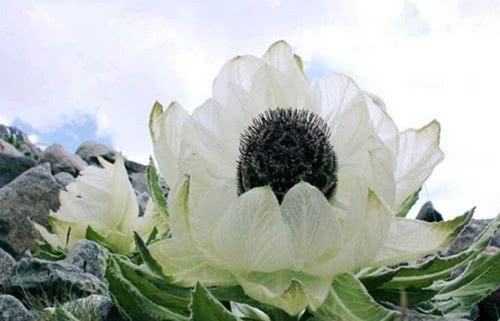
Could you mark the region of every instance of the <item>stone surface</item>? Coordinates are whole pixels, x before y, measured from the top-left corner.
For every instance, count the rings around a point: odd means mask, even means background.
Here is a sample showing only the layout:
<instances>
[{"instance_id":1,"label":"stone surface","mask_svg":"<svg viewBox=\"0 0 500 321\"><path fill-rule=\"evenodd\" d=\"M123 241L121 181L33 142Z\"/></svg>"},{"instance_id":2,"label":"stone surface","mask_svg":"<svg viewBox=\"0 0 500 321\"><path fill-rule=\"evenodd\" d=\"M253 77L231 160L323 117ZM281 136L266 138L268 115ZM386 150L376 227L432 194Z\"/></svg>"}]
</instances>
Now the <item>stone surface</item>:
<instances>
[{"instance_id":1,"label":"stone surface","mask_svg":"<svg viewBox=\"0 0 500 321\"><path fill-rule=\"evenodd\" d=\"M23 304L14 297L9 295L0 295L0 321L30 321L35 319L32 313L31 313L25 308Z\"/></svg>"},{"instance_id":2,"label":"stone surface","mask_svg":"<svg viewBox=\"0 0 500 321\"><path fill-rule=\"evenodd\" d=\"M492 220L472 220L470 224L468 225L451 245L445 253L446 255L450 255L455 254L462 251L466 249L473 243L475 239L479 234ZM492 246L500 247L500 235L498 231L495 236L491 243Z\"/></svg>"},{"instance_id":3,"label":"stone surface","mask_svg":"<svg viewBox=\"0 0 500 321\"><path fill-rule=\"evenodd\" d=\"M443 217L442 216L434 207L432 203L433 202L427 201L421 208L416 218L418 220L420 220L428 222L438 222L443 221Z\"/></svg>"},{"instance_id":4,"label":"stone surface","mask_svg":"<svg viewBox=\"0 0 500 321\"><path fill-rule=\"evenodd\" d=\"M87 164L77 155L71 154L64 149L64 147L58 144L55 144L48 147L44 150L40 156L40 162L49 162L51 165L53 175L64 171L76 177L79 173Z\"/></svg>"},{"instance_id":5,"label":"stone surface","mask_svg":"<svg viewBox=\"0 0 500 321\"><path fill-rule=\"evenodd\" d=\"M129 179L134 189L140 193L144 193L149 194L149 191L146 177L145 173L133 173L129 174Z\"/></svg>"},{"instance_id":6,"label":"stone surface","mask_svg":"<svg viewBox=\"0 0 500 321\"><path fill-rule=\"evenodd\" d=\"M76 244L70 254L66 257L65 262L73 265L79 268L84 272L89 273L104 281L107 265L107 261L109 256L109 252L104 248L96 243L92 241L86 240L79 240Z\"/></svg>"},{"instance_id":7,"label":"stone surface","mask_svg":"<svg viewBox=\"0 0 500 321\"><path fill-rule=\"evenodd\" d=\"M54 177L59 184L64 187L75 181L75 176L74 178L71 174L64 172L60 172L55 175L54 176Z\"/></svg>"},{"instance_id":8,"label":"stone surface","mask_svg":"<svg viewBox=\"0 0 500 321\"><path fill-rule=\"evenodd\" d=\"M22 156L13 156L8 154L0 153L0 188L6 185L12 181L17 177L32 167L36 166L36 163L30 158Z\"/></svg>"},{"instance_id":9,"label":"stone surface","mask_svg":"<svg viewBox=\"0 0 500 321\"><path fill-rule=\"evenodd\" d=\"M150 196L148 194L144 193L138 193L136 190L136 196L139 208L139 216L141 216L142 217L145 213L146 207L147 209L147 204L149 200Z\"/></svg>"},{"instance_id":10,"label":"stone surface","mask_svg":"<svg viewBox=\"0 0 500 321\"><path fill-rule=\"evenodd\" d=\"M0 247L14 255L22 253L33 245L33 241L36 235L30 220L34 221L44 226L48 226L48 215L50 210L56 211L60 207L59 196L60 186L51 174L49 164L45 163L29 170L18 177L13 181L0 189Z\"/></svg>"},{"instance_id":11,"label":"stone surface","mask_svg":"<svg viewBox=\"0 0 500 321\"><path fill-rule=\"evenodd\" d=\"M14 273L6 285L7 292L20 297L29 294L34 295L42 293L52 298L56 298L63 299L68 297L68 293L79 295L102 294L106 292L106 285L94 275L84 272L79 268L73 265L63 262L55 262L29 257L25 257L17 262Z\"/></svg>"},{"instance_id":12,"label":"stone surface","mask_svg":"<svg viewBox=\"0 0 500 321\"><path fill-rule=\"evenodd\" d=\"M19 151L12 145L3 139L0 138L0 153L6 154L12 156L14 156L19 157L24 155Z\"/></svg>"},{"instance_id":13,"label":"stone surface","mask_svg":"<svg viewBox=\"0 0 500 321\"><path fill-rule=\"evenodd\" d=\"M2 289L3 289L6 282L11 276L13 272L16 262L12 257L11 255L4 251L0 248L0 293L2 293Z\"/></svg>"},{"instance_id":14,"label":"stone surface","mask_svg":"<svg viewBox=\"0 0 500 321\"><path fill-rule=\"evenodd\" d=\"M77 149L76 154L89 164L97 164L97 157L99 156L103 157L107 160L110 161L115 159L116 152L108 146L98 143L94 141L86 141L80 145Z\"/></svg>"},{"instance_id":15,"label":"stone surface","mask_svg":"<svg viewBox=\"0 0 500 321\"><path fill-rule=\"evenodd\" d=\"M90 295L90 296L65 303L63 307L77 318L85 320L90 315L95 318L99 318L99 320L108 321L120 321L124 320L120 315L118 311L114 305L112 301L108 296L98 295Z\"/></svg>"},{"instance_id":16,"label":"stone surface","mask_svg":"<svg viewBox=\"0 0 500 321\"><path fill-rule=\"evenodd\" d=\"M14 127L4 126L6 125L0 125L0 138L11 144L13 146L25 156L31 157L37 160L41 152L42 151L31 142L26 134L20 130Z\"/></svg>"}]
</instances>

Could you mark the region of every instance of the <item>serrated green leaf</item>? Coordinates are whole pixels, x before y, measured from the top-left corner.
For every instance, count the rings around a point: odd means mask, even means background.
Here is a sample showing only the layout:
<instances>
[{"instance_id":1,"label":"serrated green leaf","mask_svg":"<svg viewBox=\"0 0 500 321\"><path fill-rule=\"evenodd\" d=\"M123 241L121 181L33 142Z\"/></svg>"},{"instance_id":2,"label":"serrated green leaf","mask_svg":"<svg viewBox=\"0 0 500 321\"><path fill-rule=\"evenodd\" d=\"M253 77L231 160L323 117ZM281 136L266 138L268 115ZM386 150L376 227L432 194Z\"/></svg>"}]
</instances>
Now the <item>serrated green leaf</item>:
<instances>
[{"instance_id":1,"label":"serrated green leaf","mask_svg":"<svg viewBox=\"0 0 500 321\"><path fill-rule=\"evenodd\" d=\"M408 306L413 307L423 302L427 301L431 299L436 295L437 291L428 289L408 289L402 290L398 289L384 289L380 288L368 292L378 302L388 302L398 306L401 302L401 296L403 291L405 293Z\"/></svg>"},{"instance_id":2,"label":"serrated green leaf","mask_svg":"<svg viewBox=\"0 0 500 321\"><path fill-rule=\"evenodd\" d=\"M413 206L415 205L419 198L419 194L421 190L421 188L414 193L406 198L403 202L401 206L396 215L398 217L402 218L406 217Z\"/></svg>"},{"instance_id":3,"label":"serrated green leaf","mask_svg":"<svg viewBox=\"0 0 500 321\"><path fill-rule=\"evenodd\" d=\"M208 290L199 284L197 284L192 294L191 311L192 312L190 320L195 321L240 321L240 319L233 314L224 307Z\"/></svg>"},{"instance_id":4,"label":"serrated green leaf","mask_svg":"<svg viewBox=\"0 0 500 321\"><path fill-rule=\"evenodd\" d=\"M441 281L434 284L432 288L440 291L433 300L438 308L444 313L453 317L464 316L468 316L474 305L489 295L499 287L500 281L500 252L490 253L485 252L480 255L473 261L459 277L450 281Z\"/></svg>"},{"instance_id":5,"label":"serrated green leaf","mask_svg":"<svg viewBox=\"0 0 500 321\"><path fill-rule=\"evenodd\" d=\"M400 319L400 313L388 309L379 304L371 297L366 289L360 281L351 274L342 274L334 279L328 296L325 302L320 308L313 312L316 319L320 321L330 321L334 320L343 321L395 321Z\"/></svg>"},{"instance_id":6,"label":"serrated green leaf","mask_svg":"<svg viewBox=\"0 0 500 321\"><path fill-rule=\"evenodd\" d=\"M138 250L141 256L143 261L148 268L154 273L160 276L165 277L166 277L161 267L158 262L154 259L149 250L145 244L140 236L135 232L134 233L134 238L137 250Z\"/></svg>"},{"instance_id":7,"label":"serrated green leaf","mask_svg":"<svg viewBox=\"0 0 500 321\"><path fill-rule=\"evenodd\" d=\"M153 200L156 210L162 215L164 215L168 220L168 215L167 202L166 198L160 186L160 181L157 169L154 164L153 158L150 158L150 161L146 171L148 186L152 200Z\"/></svg>"},{"instance_id":8,"label":"serrated green leaf","mask_svg":"<svg viewBox=\"0 0 500 321\"><path fill-rule=\"evenodd\" d=\"M231 310L233 314L242 319L246 321L271 321L270 317L263 311L255 307L246 304L231 302Z\"/></svg>"},{"instance_id":9,"label":"serrated green leaf","mask_svg":"<svg viewBox=\"0 0 500 321\"><path fill-rule=\"evenodd\" d=\"M388 282L393 279L396 274L398 273L398 269L391 269L385 267L381 268L371 268L362 271L355 276L363 283L363 285L368 289L375 289Z\"/></svg>"},{"instance_id":10,"label":"serrated green leaf","mask_svg":"<svg viewBox=\"0 0 500 321\"><path fill-rule=\"evenodd\" d=\"M125 260L116 255L112 255L109 260L106 275L109 285L109 289L114 302L125 315L132 321L138 320L143 321L184 321L190 319L186 316L175 312L170 309L158 304L158 302L171 302L171 298L164 295L163 291L151 286L144 277L133 273L134 269L126 269Z\"/></svg>"}]
</instances>

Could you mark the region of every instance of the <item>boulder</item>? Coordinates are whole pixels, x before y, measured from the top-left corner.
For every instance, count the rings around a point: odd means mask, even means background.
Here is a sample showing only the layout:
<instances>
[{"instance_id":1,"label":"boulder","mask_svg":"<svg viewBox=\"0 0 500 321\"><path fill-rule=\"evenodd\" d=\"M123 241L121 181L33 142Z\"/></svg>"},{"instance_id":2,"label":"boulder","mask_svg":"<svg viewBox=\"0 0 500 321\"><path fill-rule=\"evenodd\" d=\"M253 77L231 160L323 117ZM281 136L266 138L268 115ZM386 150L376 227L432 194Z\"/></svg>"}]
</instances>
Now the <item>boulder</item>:
<instances>
[{"instance_id":1,"label":"boulder","mask_svg":"<svg viewBox=\"0 0 500 321\"><path fill-rule=\"evenodd\" d=\"M37 165L31 158L21 156L15 156L7 154L0 153L0 188L6 185L12 181L17 177L29 169Z\"/></svg>"},{"instance_id":2,"label":"boulder","mask_svg":"<svg viewBox=\"0 0 500 321\"><path fill-rule=\"evenodd\" d=\"M22 303L12 296L8 295L0 295L0 321L28 321L35 320L34 315L27 310Z\"/></svg>"},{"instance_id":3,"label":"boulder","mask_svg":"<svg viewBox=\"0 0 500 321\"><path fill-rule=\"evenodd\" d=\"M65 150L63 146L55 144L48 147L44 150L40 156L40 162L50 162L53 174L64 172L71 174L75 178L79 173L87 164L78 156L70 153Z\"/></svg>"},{"instance_id":4,"label":"boulder","mask_svg":"<svg viewBox=\"0 0 500 321\"><path fill-rule=\"evenodd\" d=\"M80 145L77 149L76 154L77 155L86 162L93 165L98 164L97 159L98 156L102 157L109 161L114 161L116 153L116 151L105 145L98 143L94 141L86 141Z\"/></svg>"},{"instance_id":5,"label":"boulder","mask_svg":"<svg viewBox=\"0 0 500 321\"><path fill-rule=\"evenodd\" d=\"M5 286L7 292L16 296L21 297L40 294L47 295L49 299L65 300L72 295L84 296L94 294L102 294L106 293L107 289L106 285L94 275L85 272L76 266L63 262L54 262L31 257L25 257L18 261L13 274Z\"/></svg>"},{"instance_id":6,"label":"boulder","mask_svg":"<svg viewBox=\"0 0 500 321\"><path fill-rule=\"evenodd\" d=\"M420 220L428 222L438 222L443 221L443 218L441 214L434 208L433 203L429 201L424 204L421 208L416 218L418 220Z\"/></svg>"},{"instance_id":7,"label":"boulder","mask_svg":"<svg viewBox=\"0 0 500 321\"><path fill-rule=\"evenodd\" d=\"M41 152L42 151L31 142L26 134L20 130L14 127L5 126L0 124L0 138L7 142L16 148L20 152L25 156L30 157L37 160Z\"/></svg>"},{"instance_id":8,"label":"boulder","mask_svg":"<svg viewBox=\"0 0 500 321\"><path fill-rule=\"evenodd\" d=\"M4 251L0 248L0 293L1 293L4 286L8 280L11 276L13 272L16 262L12 257L11 255Z\"/></svg>"},{"instance_id":9,"label":"boulder","mask_svg":"<svg viewBox=\"0 0 500 321\"><path fill-rule=\"evenodd\" d=\"M109 257L109 251L91 240L81 240L76 243L74 248L66 258L64 262L71 264L79 268L84 272L89 273L104 281L105 279L105 274L107 266L107 261Z\"/></svg>"},{"instance_id":10,"label":"boulder","mask_svg":"<svg viewBox=\"0 0 500 321\"><path fill-rule=\"evenodd\" d=\"M54 177L59 184L63 187L65 187L71 183L75 181L75 177L74 177L70 174L66 172L60 172L56 174L55 173Z\"/></svg>"},{"instance_id":11,"label":"boulder","mask_svg":"<svg viewBox=\"0 0 500 321\"><path fill-rule=\"evenodd\" d=\"M460 252L466 249L471 246L474 241L479 234L492 220L472 220L469 224L453 242L447 250L446 249L445 255L452 255ZM493 246L499 247L500 241L499 233L498 230L495 236L491 243L492 247Z\"/></svg>"},{"instance_id":12,"label":"boulder","mask_svg":"<svg viewBox=\"0 0 500 321\"><path fill-rule=\"evenodd\" d=\"M6 154L12 156L14 156L19 157L24 155L20 152L12 145L6 141L0 138L0 153Z\"/></svg>"},{"instance_id":13,"label":"boulder","mask_svg":"<svg viewBox=\"0 0 500 321\"><path fill-rule=\"evenodd\" d=\"M31 220L44 226L48 227L48 216L50 210L55 211L60 207L59 194L61 187L52 176L49 163L45 163L27 171L18 177L13 181L0 189L0 247L1 247L15 256L32 247L36 235L35 231L30 221Z\"/></svg>"}]
</instances>

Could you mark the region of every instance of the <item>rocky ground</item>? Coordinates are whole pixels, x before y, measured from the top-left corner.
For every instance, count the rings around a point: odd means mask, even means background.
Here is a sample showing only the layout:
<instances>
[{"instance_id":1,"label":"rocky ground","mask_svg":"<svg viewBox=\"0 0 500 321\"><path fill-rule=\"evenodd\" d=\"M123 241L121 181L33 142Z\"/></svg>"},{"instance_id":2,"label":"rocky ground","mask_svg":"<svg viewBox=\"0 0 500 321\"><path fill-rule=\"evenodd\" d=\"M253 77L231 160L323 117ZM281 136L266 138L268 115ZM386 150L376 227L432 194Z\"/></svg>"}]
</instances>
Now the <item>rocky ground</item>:
<instances>
[{"instance_id":1,"label":"rocky ground","mask_svg":"<svg viewBox=\"0 0 500 321\"><path fill-rule=\"evenodd\" d=\"M37 234L29 221L34 221L48 228L49 211L59 209L59 192L75 179L84 166L97 164L97 157L101 156L110 161L115 159L116 151L104 145L91 141L83 142L74 154L66 150L61 145L53 145L41 150L29 141L24 133L14 128L0 125L0 321L30 321L40 319L38 311L49 306L62 305L76 316L81 315L81 320L122 321L107 292L107 285L104 277L108 252L92 241L82 240L64 260L50 261L33 257L29 254L37 239ZM137 194L142 214L149 197L145 175L146 166L130 161L125 162L130 180ZM449 249L449 253L457 252L471 244L474 238L487 224L488 220L475 220ZM487 318L489 306L499 301L500 294L494 294L479 306L481 315L480 321L494 321ZM430 220L440 220L441 216L430 204L426 204L419 215L419 219ZM500 234L492 242L493 246L500 247ZM93 318L88 313L95 314Z\"/></svg>"}]
</instances>

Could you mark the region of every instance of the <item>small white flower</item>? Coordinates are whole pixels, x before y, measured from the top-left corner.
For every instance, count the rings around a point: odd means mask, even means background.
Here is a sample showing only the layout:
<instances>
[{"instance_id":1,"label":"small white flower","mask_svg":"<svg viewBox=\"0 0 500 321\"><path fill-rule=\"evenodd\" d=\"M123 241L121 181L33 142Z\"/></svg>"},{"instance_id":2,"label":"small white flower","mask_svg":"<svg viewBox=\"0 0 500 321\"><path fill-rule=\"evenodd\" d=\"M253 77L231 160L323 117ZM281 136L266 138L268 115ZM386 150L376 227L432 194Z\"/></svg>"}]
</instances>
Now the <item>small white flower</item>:
<instances>
[{"instance_id":1,"label":"small white flower","mask_svg":"<svg viewBox=\"0 0 500 321\"><path fill-rule=\"evenodd\" d=\"M175 277L178 283L188 286L200 282L205 285L223 285L240 284L248 295L262 302L282 308L291 314L297 314L307 306L315 309L325 300L332 280L337 275L364 267L398 263L435 252L444 246L460 224L460 220L435 224L396 218L395 213L405 199L418 190L444 156L439 147L439 124L434 121L422 129L399 132L378 98L364 92L348 77L333 73L317 81L310 81L303 71L301 60L284 41L280 41L271 46L262 58L251 56L238 56L225 64L213 84L213 96L190 115L175 101L165 111L158 103L153 108L150 125L155 155L161 173L172 188L168 201L172 238L154 244L149 248L167 273Z\"/></svg>"},{"instance_id":2,"label":"small white flower","mask_svg":"<svg viewBox=\"0 0 500 321\"><path fill-rule=\"evenodd\" d=\"M78 240L85 239L88 226L106 239L106 243L113 251L124 254L130 254L134 248L133 231L144 237L148 237L155 226L166 227L166 222L157 214L151 201L149 202L144 216L139 218L139 209L135 193L129 181L122 156L118 156L113 165L100 157L99 161L103 168L89 166L83 169L80 176L72 183L67 186L67 190L60 193L61 206L57 212L51 212L49 218L53 234L48 232L44 227L34 224L45 240L54 247L71 249Z\"/></svg>"}]
</instances>

